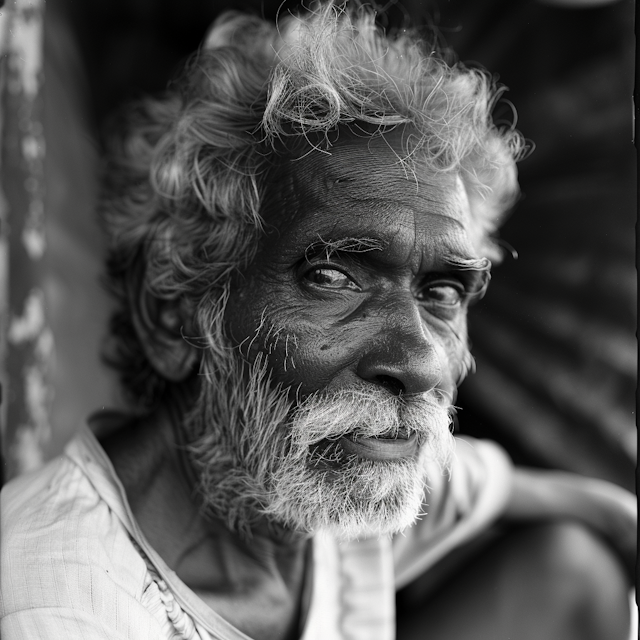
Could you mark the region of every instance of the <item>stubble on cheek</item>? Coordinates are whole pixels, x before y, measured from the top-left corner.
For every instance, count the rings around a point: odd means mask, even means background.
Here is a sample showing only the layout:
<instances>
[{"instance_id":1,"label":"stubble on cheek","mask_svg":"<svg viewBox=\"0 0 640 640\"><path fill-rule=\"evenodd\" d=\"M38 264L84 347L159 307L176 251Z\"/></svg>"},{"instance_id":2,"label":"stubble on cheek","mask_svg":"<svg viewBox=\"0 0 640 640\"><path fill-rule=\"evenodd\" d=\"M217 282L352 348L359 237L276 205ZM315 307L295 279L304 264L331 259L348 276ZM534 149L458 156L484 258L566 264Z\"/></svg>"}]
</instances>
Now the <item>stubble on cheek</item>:
<instances>
[{"instance_id":1,"label":"stubble on cheek","mask_svg":"<svg viewBox=\"0 0 640 640\"><path fill-rule=\"evenodd\" d=\"M270 322L261 339L264 345L264 353L272 365L272 370L278 367L283 374L297 370L296 357L299 344L299 340L294 332L286 329L281 325Z\"/></svg>"},{"instance_id":2,"label":"stubble on cheek","mask_svg":"<svg viewBox=\"0 0 640 640\"><path fill-rule=\"evenodd\" d=\"M240 353L250 366L258 358L263 358L268 365L272 382L288 390L290 400L296 403L325 386L330 381L332 366L322 356L321 346L328 343L334 344L336 339L325 334L306 319L309 310L295 309L282 309L269 305L263 310L254 333L239 346Z\"/></svg>"}]
</instances>

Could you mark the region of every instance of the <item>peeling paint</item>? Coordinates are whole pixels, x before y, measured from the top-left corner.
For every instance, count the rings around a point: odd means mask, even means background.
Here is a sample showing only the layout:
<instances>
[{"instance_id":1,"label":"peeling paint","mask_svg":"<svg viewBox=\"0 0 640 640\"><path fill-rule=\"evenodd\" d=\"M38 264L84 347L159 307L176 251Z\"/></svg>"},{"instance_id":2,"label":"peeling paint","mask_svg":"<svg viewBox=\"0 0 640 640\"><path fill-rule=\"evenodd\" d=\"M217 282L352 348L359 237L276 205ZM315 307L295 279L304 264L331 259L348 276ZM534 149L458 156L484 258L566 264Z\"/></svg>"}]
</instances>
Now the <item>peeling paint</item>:
<instances>
[{"instance_id":1,"label":"peeling paint","mask_svg":"<svg viewBox=\"0 0 640 640\"><path fill-rule=\"evenodd\" d=\"M39 117L41 110L41 91L43 80L43 26L44 0L14 0L7 5L6 15L0 17L0 50L6 62L5 75L5 93L17 102L8 104L17 116L17 130L19 134L19 147L25 170L24 191L29 201L23 229L20 233L21 242L31 260L40 260L46 251L46 240L44 226L44 165L45 149L44 129Z\"/></svg>"},{"instance_id":2,"label":"peeling paint","mask_svg":"<svg viewBox=\"0 0 640 640\"><path fill-rule=\"evenodd\" d=\"M44 229L36 226L25 225L22 235L22 242L30 258L34 259L34 260L42 258L46 249L46 237Z\"/></svg>"},{"instance_id":3,"label":"peeling paint","mask_svg":"<svg viewBox=\"0 0 640 640\"><path fill-rule=\"evenodd\" d=\"M44 293L38 289L33 289L25 301L24 310L21 316L12 318L8 333L8 341L15 346L31 340L35 340L42 331L45 325Z\"/></svg>"},{"instance_id":4,"label":"peeling paint","mask_svg":"<svg viewBox=\"0 0 640 640\"><path fill-rule=\"evenodd\" d=\"M12 55L12 65L19 73L21 88L29 99L35 98L38 93L42 63L42 32L43 26L41 2L37 0L16 0L11 43Z\"/></svg>"},{"instance_id":5,"label":"peeling paint","mask_svg":"<svg viewBox=\"0 0 640 640\"><path fill-rule=\"evenodd\" d=\"M8 321L1 326L3 334L0 338L1 378L8 388L7 401L2 404L2 435L7 447L7 477L38 467L43 463L44 445L51 436L49 416L53 393L51 378L55 347L53 335L46 322L46 310L42 282L47 267L42 263L46 248L45 223L45 187L44 162L46 150L42 120L44 106L42 93L43 79L43 36L44 0L9 0L0 18L0 95L4 109L0 116L0 140L2 147L3 170L0 188L1 227L0 252L0 288L4 289L6 303L0 311ZM8 274L9 254L12 267ZM9 224L13 233L9 242Z\"/></svg>"},{"instance_id":6,"label":"peeling paint","mask_svg":"<svg viewBox=\"0 0 640 640\"><path fill-rule=\"evenodd\" d=\"M43 362L47 362L53 358L55 349L54 336L52 331L49 327L45 327L41 332L37 340L34 352L37 359Z\"/></svg>"},{"instance_id":7,"label":"peeling paint","mask_svg":"<svg viewBox=\"0 0 640 640\"><path fill-rule=\"evenodd\" d=\"M22 151L23 155L27 161L31 162L43 159L45 154L44 145L41 138L33 134L29 134L24 137L22 141ZM26 184L27 190L31 190Z\"/></svg>"},{"instance_id":8,"label":"peeling paint","mask_svg":"<svg viewBox=\"0 0 640 640\"><path fill-rule=\"evenodd\" d=\"M8 37L10 21L10 15L11 15L9 11L2 11L0 14L0 54L4 53L8 47Z\"/></svg>"}]
</instances>

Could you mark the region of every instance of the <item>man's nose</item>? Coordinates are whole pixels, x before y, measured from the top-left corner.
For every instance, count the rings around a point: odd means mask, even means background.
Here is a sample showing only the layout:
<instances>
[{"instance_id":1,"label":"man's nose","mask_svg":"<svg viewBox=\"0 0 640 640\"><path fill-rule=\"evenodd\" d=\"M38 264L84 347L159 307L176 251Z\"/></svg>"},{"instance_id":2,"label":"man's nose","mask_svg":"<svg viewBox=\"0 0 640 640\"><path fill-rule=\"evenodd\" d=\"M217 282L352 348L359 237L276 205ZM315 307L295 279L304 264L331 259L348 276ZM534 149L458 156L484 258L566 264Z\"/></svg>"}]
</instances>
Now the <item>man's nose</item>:
<instances>
[{"instance_id":1,"label":"man's nose","mask_svg":"<svg viewBox=\"0 0 640 640\"><path fill-rule=\"evenodd\" d=\"M396 395L403 394L416 394L428 392L438 386L442 380L442 365L437 346L417 310L398 316L398 321L390 324L384 331L372 337L372 341L358 362L357 375L364 380L384 387Z\"/></svg>"}]
</instances>

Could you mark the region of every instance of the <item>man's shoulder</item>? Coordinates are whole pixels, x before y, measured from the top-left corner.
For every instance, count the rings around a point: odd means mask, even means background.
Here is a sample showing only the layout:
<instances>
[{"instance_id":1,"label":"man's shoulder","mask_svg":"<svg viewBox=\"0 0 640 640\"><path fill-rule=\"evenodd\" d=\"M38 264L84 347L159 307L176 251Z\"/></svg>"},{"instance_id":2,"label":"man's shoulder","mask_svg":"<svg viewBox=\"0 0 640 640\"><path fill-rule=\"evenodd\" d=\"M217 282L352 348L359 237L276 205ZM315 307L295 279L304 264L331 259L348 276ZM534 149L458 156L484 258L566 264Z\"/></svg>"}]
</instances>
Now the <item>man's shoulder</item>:
<instances>
[{"instance_id":1,"label":"man's shoulder","mask_svg":"<svg viewBox=\"0 0 640 640\"><path fill-rule=\"evenodd\" d=\"M134 598L142 591L146 569L143 561L135 551L125 527L102 497L87 472L68 455L62 455L36 471L13 479L2 489L1 538L0 560L3 598L1 616L22 610L51 607L96 608L95 597L101 598L116 590L124 590Z\"/></svg>"},{"instance_id":2,"label":"man's shoulder","mask_svg":"<svg viewBox=\"0 0 640 640\"><path fill-rule=\"evenodd\" d=\"M70 474L77 469L73 463L67 456L61 455L36 470L15 477L2 487L1 493L2 499L3 535L9 524L14 524L24 519L27 513L40 508L47 501L46 493L52 489L58 489L68 482Z\"/></svg>"},{"instance_id":3,"label":"man's shoulder","mask_svg":"<svg viewBox=\"0 0 640 640\"><path fill-rule=\"evenodd\" d=\"M95 487L82 468L67 455L63 454L36 470L14 478L3 487L1 495L1 521L3 546L12 542L33 541L43 536L49 539L59 538L61 544L67 541L70 527L76 528L96 516L96 508L101 504L101 499Z\"/></svg>"}]
</instances>

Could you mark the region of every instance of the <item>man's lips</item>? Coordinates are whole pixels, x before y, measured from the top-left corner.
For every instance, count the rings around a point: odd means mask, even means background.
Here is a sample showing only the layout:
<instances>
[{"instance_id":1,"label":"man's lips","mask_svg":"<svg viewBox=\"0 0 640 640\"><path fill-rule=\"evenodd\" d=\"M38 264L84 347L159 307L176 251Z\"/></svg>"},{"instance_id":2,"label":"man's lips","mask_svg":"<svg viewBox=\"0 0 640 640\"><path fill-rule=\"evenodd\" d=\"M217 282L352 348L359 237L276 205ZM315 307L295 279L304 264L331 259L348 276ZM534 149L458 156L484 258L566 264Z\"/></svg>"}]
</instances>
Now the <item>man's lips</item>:
<instances>
[{"instance_id":1,"label":"man's lips","mask_svg":"<svg viewBox=\"0 0 640 640\"><path fill-rule=\"evenodd\" d=\"M390 461L404 459L415 456L419 446L419 435L415 432L409 433L407 429L402 426L376 436L363 436L354 431L335 438L326 438L311 446L311 464L315 467L319 466L338 469L343 465L345 456L355 455L360 458L377 461Z\"/></svg>"},{"instance_id":2,"label":"man's lips","mask_svg":"<svg viewBox=\"0 0 640 640\"><path fill-rule=\"evenodd\" d=\"M397 460L410 457L414 455L418 446L418 434L414 432L409 435L403 437L403 434L398 434L398 437L366 437L355 435L342 436L338 442L346 454L354 454L361 458L379 461L384 461Z\"/></svg>"}]
</instances>

